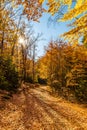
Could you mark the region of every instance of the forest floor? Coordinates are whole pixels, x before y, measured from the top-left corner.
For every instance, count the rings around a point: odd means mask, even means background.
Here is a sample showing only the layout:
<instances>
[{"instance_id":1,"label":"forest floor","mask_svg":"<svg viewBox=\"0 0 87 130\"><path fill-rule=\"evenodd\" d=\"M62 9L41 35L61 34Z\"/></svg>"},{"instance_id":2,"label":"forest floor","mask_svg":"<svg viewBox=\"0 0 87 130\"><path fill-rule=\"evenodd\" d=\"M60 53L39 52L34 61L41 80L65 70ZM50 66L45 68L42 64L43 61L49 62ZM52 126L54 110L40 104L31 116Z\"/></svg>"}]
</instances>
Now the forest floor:
<instances>
[{"instance_id":1,"label":"forest floor","mask_svg":"<svg viewBox=\"0 0 87 130\"><path fill-rule=\"evenodd\" d=\"M87 108L82 105L75 104L70 102L66 101L60 97L56 97L52 95L50 90L48 86L39 86L41 87L31 88L25 88L24 90L17 94L14 94L12 98L9 100L4 99L0 101L0 130L87 130Z\"/></svg>"}]
</instances>

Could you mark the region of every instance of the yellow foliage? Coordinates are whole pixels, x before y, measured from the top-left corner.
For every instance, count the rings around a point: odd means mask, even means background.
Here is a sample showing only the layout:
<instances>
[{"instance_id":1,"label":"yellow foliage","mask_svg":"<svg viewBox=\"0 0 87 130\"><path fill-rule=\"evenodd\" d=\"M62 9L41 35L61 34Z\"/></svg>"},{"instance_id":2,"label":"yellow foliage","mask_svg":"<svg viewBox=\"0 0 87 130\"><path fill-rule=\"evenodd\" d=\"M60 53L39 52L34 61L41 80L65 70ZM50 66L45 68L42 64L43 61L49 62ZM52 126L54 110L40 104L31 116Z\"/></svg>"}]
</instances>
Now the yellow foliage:
<instances>
[{"instance_id":1,"label":"yellow foliage","mask_svg":"<svg viewBox=\"0 0 87 130\"><path fill-rule=\"evenodd\" d=\"M51 3L48 3L49 7L48 12L49 12L53 15L57 12L60 6L60 2L56 2L53 0L51 0Z\"/></svg>"},{"instance_id":2,"label":"yellow foliage","mask_svg":"<svg viewBox=\"0 0 87 130\"><path fill-rule=\"evenodd\" d=\"M62 21L72 20L74 18L81 14L86 12L87 8L87 1L83 4L85 5L81 5L80 8L78 5L78 8L75 8L64 14L63 19L62 17Z\"/></svg>"},{"instance_id":3,"label":"yellow foliage","mask_svg":"<svg viewBox=\"0 0 87 130\"><path fill-rule=\"evenodd\" d=\"M45 0L39 0L39 2L41 5L44 1Z\"/></svg>"},{"instance_id":4,"label":"yellow foliage","mask_svg":"<svg viewBox=\"0 0 87 130\"><path fill-rule=\"evenodd\" d=\"M81 6L85 1L86 0L77 0L77 2L75 8L77 8Z\"/></svg>"},{"instance_id":5,"label":"yellow foliage","mask_svg":"<svg viewBox=\"0 0 87 130\"><path fill-rule=\"evenodd\" d=\"M54 0L48 0L49 3L54 2Z\"/></svg>"},{"instance_id":6,"label":"yellow foliage","mask_svg":"<svg viewBox=\"0 0 87 130\"><path fill-rule=\"evenodd\" d=\"M63 5L64 4L71 6L72 2L72 0L61 0L63 1Z\"/></svg>"}]
</instances>

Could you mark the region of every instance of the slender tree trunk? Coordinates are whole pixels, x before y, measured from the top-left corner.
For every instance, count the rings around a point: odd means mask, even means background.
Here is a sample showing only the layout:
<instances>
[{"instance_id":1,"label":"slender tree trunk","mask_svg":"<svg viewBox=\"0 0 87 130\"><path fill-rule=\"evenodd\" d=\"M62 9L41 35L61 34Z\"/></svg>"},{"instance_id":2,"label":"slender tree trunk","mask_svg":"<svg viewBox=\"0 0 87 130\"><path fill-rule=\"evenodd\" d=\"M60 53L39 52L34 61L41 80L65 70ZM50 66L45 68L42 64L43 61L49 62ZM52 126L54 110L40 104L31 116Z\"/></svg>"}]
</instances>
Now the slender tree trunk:
<instances>
[{"instance_id":1,"label":"slender tree trunk","mask_svg":"<svg viewBox=\"0 0 87 130\"><path fill-rule=\"evenodd\" d=\"M33 67L32 71L33 75L33 83L35 80L35 45L34 43L33 50Z\"/></svg>"},{"instance_id":2,"label":"slender tree trunk","mask_svg":"<svg viewBox=\"0 0 87 130\"><path fill-rule=\"evenodd\" d=\"M4 30L3 30L1 43L0 49L1 47L1 54L3 54L4 44Z\"/></svg>"},{"instance_id":3,"label":"slender tree trunk","mask_svg":"<svg viewBox=\"0 0 87 130\"><path fill-rule=\"evenodd\" d=\"M26 80L26 54L24 57L24 80Z\"/></svg>"}]
</instances>

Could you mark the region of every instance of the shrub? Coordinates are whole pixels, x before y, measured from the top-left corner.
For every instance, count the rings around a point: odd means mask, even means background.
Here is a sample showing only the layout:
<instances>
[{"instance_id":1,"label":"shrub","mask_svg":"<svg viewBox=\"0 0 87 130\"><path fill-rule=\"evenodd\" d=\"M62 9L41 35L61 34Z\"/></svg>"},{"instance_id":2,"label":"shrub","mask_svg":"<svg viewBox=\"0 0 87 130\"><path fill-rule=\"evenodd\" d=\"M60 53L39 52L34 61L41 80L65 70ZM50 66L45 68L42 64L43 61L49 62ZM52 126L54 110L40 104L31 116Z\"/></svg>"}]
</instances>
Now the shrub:
<instances>
[{"instance_id":1,"label":"shrub","mask_svg":"<svg viewBox=\"0 0 87 130\"><path fill-rule=\"evenodd\" d=\"M60 91L61 89L61 84L58 80L54 80L51 84L52 89L56 91Z\"/></svg>"},{"instance_id":2,"label":"shrub","mask_svg":"<svg viewBox=\"0 0 87 130\"><path fill-rule=\"evenodd\" d=\"M29 83L33 83L33 81L32 77L29 76L28 75L24 81Z\"/></svg>"},{"instance_id":3,"label":"shrub","mask_svg":"<svg viewBox=\"0 0 87 130\"><path fill-rule=\"evenodd\" d=\"M38 83L43 84L47 84L47 79L45 79L38 77Z\"/></svg>"},{"instance_id":4,"label":"shrub","mask_svg":"<svg viewBox=\"0 0 87 130\"><path fill-rule=\"evenodd\" d=\"M13 66L11 58L4 56L0 56L0 89L1 89L9 91L16 91L18 87L18 74L16 70L14 64Z\"/></svg>"}]
</instances>

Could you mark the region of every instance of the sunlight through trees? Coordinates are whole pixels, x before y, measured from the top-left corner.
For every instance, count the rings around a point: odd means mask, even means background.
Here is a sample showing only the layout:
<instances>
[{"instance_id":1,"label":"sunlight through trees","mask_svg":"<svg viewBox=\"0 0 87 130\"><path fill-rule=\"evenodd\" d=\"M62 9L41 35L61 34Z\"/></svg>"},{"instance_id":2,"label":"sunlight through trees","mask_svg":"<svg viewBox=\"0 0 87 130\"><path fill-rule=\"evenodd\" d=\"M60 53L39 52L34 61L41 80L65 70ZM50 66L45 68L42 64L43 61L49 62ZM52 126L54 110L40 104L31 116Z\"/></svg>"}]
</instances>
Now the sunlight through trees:
<instances>
[{"instance_id":1,"label":"sunlight through trees","mask_svg":"<svg viewBox=\"0 0 87 130\"><path fill-rule=\"evenodd\" d=\"M68 97L73 94L79 101L86 101L87 99L87 43L87 0L76 0L78 1L72 0L47 0L49 1L41 0L5 0L1 0L0 3L0 89L13 90L18 87L19 82L24 81L34 83L36 82L48 84L51 86L53 91L59 91L60 95L65 95L63 96ZM71 24L67 25L72 28L71 29L60 36L64 39L60 40L51 40L48 46L46 47L44 55L36 60L37 55L36 54L37 47L37 43L40 39L41 40L42 35L43 34L39 33L35 36L32 24L32 21L40 22L38 19L42 17L43 13L47 13L51 14L51 16L55 18L56 16L57 21L60 22L71 21ZM44 10L43 6L44 2L48 8ZM66 7L66 9L62 11L63 7Z\"/></svg>"}]
</instances>

